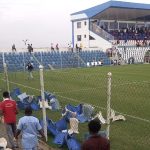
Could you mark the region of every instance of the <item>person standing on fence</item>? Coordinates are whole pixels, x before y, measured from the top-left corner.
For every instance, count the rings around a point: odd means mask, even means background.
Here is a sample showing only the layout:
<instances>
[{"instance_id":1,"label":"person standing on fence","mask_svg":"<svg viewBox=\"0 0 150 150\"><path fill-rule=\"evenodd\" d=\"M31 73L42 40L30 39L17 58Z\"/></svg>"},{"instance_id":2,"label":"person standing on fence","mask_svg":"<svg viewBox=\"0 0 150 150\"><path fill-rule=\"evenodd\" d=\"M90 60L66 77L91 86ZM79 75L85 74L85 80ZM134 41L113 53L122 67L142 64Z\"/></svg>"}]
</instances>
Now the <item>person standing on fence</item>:
<instances>
[{"instance_id":1,"label":"person standing on fence","mask_svg":"<svg viewBox=\"0 0 150 150\"><path fill-rule=\"evenodd\" d=\"M59 47L57 42L56 46L56 50L59 51Z\"/></svg>"},{"instance_id":2,"label":"person standing on fence","mask_svg":"<svg viewBox=\"0 0 150 150\"><path fill-rule=\"evenodd\" d=\"M38 133L40 133L44 140L45 141L46 141L45 138L43 131L38 119L37 118L32 116L32 108L30 107L26 107L25 112L25 116L19 119L18 125L17 127L17 131L15 137L17 140L19 135L22 131L22 137L21 141L23 150L37 150L38 146L38 137L37 139Z\"/></svg>"},{"instance_id":3,"label":"person standing on fence","mask_svg":"<svg viewBox=\"0 0 150 150\"><path fill-rule=\"evenodd\" d=\"M89 133L90 133L90 137L85 141L84 142L82 145L82 146L81 150L110 150L110 145L109 140L103 137L99 134L97 133L100 131L101 127L100 121L97 119L93 119L95 120L90 121L88 125Z\"/></svg>"},{"instance_id":4,"label":"person standing on fence","mask_svg":"<svg viewBox=\"0 0 150 150\"><path fill-rule=\"evenodd\" d=\"M33 52L33 47L31 43L30 47L30 51Z\"/></svg>"},{"instance_id":5,"label":"person standing on fence","mask_svg":"<svg viewBox=\"0 0 150 150\"><path fill-rule=\"evenodd\" d=\"M52 42L51 45L51 51L54 51L54 47Z\"/></svg>"},{"instance_id":6,"label":"person standing on fence","mask_svg":"<svg viewBox=\"0 0 150 150\"><path fill-rule=\"evenodd\" d=\"M0 114L4 116L4 121L5 125L8 138L10 144L12 149L14 149L18 147L16 141L14 140L16 129L16 114L18 114L18 111L16 101L12 100L10 97L9 92L5 91L4 93L3 91L3 96L4 100L1 102L0 109Z\"/></svg>"},{"instance_id":7,"label":"person standing on fence","mask_svg":"<svg viewBox=\"0 0 150 150\"><path fill-rule=\"evenodd\" d=\"M12 46L12 52L16 52L16 48L14 43Z\"/></svg>"},{"instance_id":8,"label":"person standing on fence","mask_svg":"<svg viewBox=\"0 0 150 150\"><path fill-rule=\"evenodd\" d=\"M76 52L80 51L79 50L79 49L77 42L75 48L76 46Z\"/></svg>"},{"instance_id":9,"label":"person standing on fence","mask_svg":"<svg viewBox=\"0 0 150 150\"><path fill-rule=\"evenodd\" d=\"M33 77L32 72L34 68L32 63L30 62L28 62L26 66L27 69L29 74L28 77L28 79L33 79Z\"/></svg>"},{"instance_id":10,"label":"person standing on fence","mask_svg":"<svg viewBox=\"0 0 150 150\"><path fill-rule=\"evenodd\" d=\"M32 44L28 44L27 48L29 53L31 54L33 51L33 49Z\"/></svg>"}]
</instances>

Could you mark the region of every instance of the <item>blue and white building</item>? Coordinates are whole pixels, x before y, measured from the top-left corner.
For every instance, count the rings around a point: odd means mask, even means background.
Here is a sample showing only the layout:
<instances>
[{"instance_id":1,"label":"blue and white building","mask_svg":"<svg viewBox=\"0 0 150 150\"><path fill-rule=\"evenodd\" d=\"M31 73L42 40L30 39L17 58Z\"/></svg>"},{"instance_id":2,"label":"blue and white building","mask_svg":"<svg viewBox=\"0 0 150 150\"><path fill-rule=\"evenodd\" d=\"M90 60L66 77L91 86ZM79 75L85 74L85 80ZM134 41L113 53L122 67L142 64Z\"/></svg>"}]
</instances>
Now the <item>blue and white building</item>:
<instances>
[{"instance_id":1,"label":"blue and white building","mask_svg":"<svg viewBox=\"0 0 150 150\"><path fill-rule=\"evenodd\" d=\"M72 28L72 41L74 48L76 44L80 45L80 44L85 48L101 48L105 51L108 48L112 47L112 42L114 42L114 40L117 40L115 36L111 34L111 31L118 30L125 28L142 27L142 26L146 27L150 27L150 4L133 3L129 2L115 1L109 1L107 2L102 4L88 9L77 12L71 14Z\"/></svg>"}]
</instances>

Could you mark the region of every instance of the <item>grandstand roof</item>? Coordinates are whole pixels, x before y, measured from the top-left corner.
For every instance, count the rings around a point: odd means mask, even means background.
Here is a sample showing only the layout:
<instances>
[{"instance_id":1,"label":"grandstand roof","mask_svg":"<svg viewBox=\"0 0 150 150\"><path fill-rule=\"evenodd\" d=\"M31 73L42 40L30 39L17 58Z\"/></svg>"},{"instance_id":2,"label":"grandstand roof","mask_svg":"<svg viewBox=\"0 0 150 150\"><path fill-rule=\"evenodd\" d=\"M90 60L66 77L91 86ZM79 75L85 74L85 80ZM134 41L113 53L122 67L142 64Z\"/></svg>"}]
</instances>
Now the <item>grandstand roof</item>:
<instances>
[{"instance_id":1,"label":"grandstand roof","mask_svg":"<svg viewBox=\"0 0 150 150\"><path fill-rule=\"evenodd\" d=\"M129 2L117 1L109 1L100 5L95 6L88 9L87 9L74 13L71 14L72 18L72 20L84 19L93 18L97 18L111 20L130 20L132 21L137 20L141 21L150 20L150 4L133 3Z\"/></svg>"}]
</instances>

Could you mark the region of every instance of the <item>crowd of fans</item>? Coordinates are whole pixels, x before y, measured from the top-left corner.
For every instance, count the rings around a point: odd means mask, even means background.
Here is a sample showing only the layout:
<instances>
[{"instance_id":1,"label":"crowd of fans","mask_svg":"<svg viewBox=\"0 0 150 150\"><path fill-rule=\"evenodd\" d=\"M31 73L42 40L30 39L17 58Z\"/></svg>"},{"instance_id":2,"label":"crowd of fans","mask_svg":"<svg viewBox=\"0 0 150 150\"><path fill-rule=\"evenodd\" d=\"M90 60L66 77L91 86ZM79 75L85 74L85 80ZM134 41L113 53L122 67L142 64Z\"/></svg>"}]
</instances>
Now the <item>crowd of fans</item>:
<instances>
[{"instance_id":1,"label":"crowd of fans","mask_svg":"<svg viewBox=\"0 0 150 150\"><path fill-rule=\"evenodd\" d=\"M138 28L140 27L134 28L136 27L132 27L128 28L124 28L119 30L113 30L109 31L110 34L114 36L116 40L149 40L150 38L150 27L142 27Z\"/></svg>"}]
</instances>

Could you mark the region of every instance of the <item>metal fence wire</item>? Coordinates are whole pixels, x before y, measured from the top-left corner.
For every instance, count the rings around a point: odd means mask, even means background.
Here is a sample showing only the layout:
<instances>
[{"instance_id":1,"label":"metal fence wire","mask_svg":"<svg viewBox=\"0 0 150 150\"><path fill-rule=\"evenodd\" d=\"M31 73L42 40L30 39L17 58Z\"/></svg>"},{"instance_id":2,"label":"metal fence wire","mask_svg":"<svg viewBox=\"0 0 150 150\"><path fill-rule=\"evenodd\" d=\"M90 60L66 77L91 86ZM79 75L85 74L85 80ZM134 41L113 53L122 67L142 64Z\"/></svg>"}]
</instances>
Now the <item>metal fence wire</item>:
<instances>
[{"instance_id":1,"label":"metal fence wire","mask_svg":"<svg viewBox=\"0 0 150 150\"><path fill-rule=\"evenodd\" d=\"M61 67L57 68L52 65L53 69L51 69L43 63L44 69L43 75L44 81L44 90L49 93L53 94L58 100L61 106L59 110L55 111L47 109L46 113L47 117L54 121L58 121L62 117L61 113L65 106L69 104L73 106L77 106L80 104L88 104L95 108L91 116L91 118L97 115L101 120L103 116L104 122L101 130L105 132L107 136L110 140L112 150L142 150L148 150L150 146L150 137L149 133L150 129L149 127L150 123L149 115L150 111L149 112L150 103L149 99L150 95L150 81L149 77L150 69L150 65L148 64L115 65L110 65L108 59L103 61L109 64L109 65L85 67L80 67L75 68L72 64L71 67ZM7 77L5 73L6 71L3 69L0 74L1 78L0 82L1 96L3 91L8 90L8 82L10 92L15 88L19 88L23 92L25 92L29 95L34 95L36 99L36 97L41 95L41 89L39 69L38 62L37 67L33 72L33 79L28 79L28 73L25 67L20 67L13 65L9 66L10 64L6 62L7 66L8 81L7 83ZM85 135L88 131L87 122L83 123L79 123L79 133L76 137L81 144L84 139ZM52 147L57 148L57 146L53 142L53 138L48 132L48 139L49 143ZM33 61L35 65L36 60L37 58L39 62L43 62L37 57L35 53L34 56L29 55L29 59ZM41 119L42 117L41 109L34 112L34 115ZM22 109L18 117L23 116L23 112ZM14 56L19 57L20 53ZM63 147L62 149L67 149L67 147ZM43 52L42 56L46 54ZM26 58L25 61L29 61ZM59 65L65 65L60 63ZM96 50L96 55L98 52ZM7 57L5 61L9 58ZM79 62L82 63L82 60ZM69 129L69 123L68 126Z\"/></svg>"}]
</instances>

